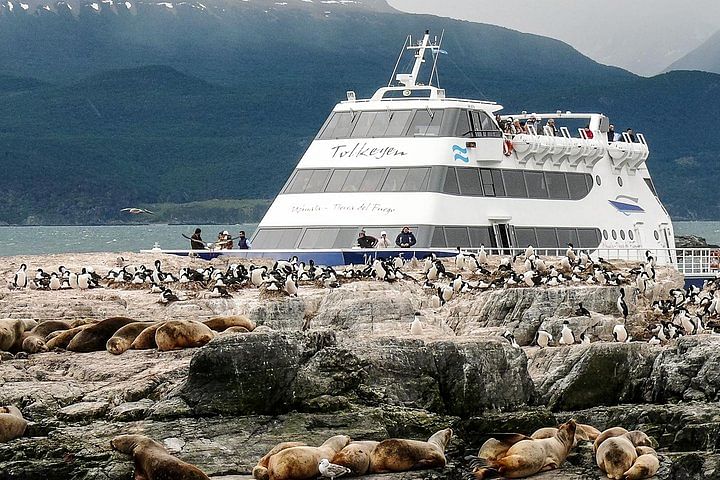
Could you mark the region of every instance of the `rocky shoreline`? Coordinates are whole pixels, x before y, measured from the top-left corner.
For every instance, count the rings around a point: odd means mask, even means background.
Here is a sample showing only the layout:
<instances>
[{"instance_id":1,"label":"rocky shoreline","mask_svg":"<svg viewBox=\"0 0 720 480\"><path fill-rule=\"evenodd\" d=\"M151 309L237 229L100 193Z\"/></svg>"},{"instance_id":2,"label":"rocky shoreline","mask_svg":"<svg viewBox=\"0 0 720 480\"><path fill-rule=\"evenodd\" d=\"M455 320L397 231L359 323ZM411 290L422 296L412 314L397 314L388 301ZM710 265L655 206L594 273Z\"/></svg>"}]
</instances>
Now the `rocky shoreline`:
<instances>
[{"instance_id":1,"label":"rocky shoreline","mask_svg":"<svg viewBox=\"0 0 720 480\"><path fill-rule=\"evenodd\" d=\"M0 405L16 404L31 423L24 437L0 445L0 480L131 479L132 464L127 456L110 451L110 438L121 433L141 433L162 442L172 454L203 469L211 478L248 479L257 460L279 441L298 440L316 444L339 432L356 439L410 438L425 439L439 429L451 427L456 434L446 452L450 464L443 470L364 476L370 479L461 478L466 471L464 456L475 454L490 432L530 432L574 418L602 430L616 425L645 431L657 441L662 465L656 478L720 478L720 406L720 336L709 334L688 336L658 347L641 341L626 344L612 343L618 287L577 285L505 289L460 295L441 308L433 308L421 283L359 280L333 290L304 284L297 299L248 288L233 293L232 299L210 298L192 290L187 301L163 305L145 288L107 288L83 291L0 290L0 318L66 319L99 319L120 315L142 320L205 319L218 315L246 315L266 331L219 336L202 348L167 352L130 350L116 357L107 352L80 353L56 351L0 361ZM0 278L9 278L22 261L32 268L81 268L90 264L100 273L114 265L115 254L78 254L4 259ZM536 479L603 479L587 446L580 446L560 469L532 477ZM528 346L540 327L556 335L566 319L575 331L589 331L596 341L588 345L541 348ZM635 339L646 338L651 300L640 298L631 302L628 329ZM658 269L661 291L682 286L682 278L673 271ZM205 261L170 256L161 258L168 271ZM123 253L129 263L152 265L155 256ZM423 335L409 334L415 311L422 313ZM508 328L523 348L514 348L499 335ZM574 316L580 301L593 313L591 318ZM218 258L210 263L226 268L228 261Z\"/></svg>"}]
</instances>

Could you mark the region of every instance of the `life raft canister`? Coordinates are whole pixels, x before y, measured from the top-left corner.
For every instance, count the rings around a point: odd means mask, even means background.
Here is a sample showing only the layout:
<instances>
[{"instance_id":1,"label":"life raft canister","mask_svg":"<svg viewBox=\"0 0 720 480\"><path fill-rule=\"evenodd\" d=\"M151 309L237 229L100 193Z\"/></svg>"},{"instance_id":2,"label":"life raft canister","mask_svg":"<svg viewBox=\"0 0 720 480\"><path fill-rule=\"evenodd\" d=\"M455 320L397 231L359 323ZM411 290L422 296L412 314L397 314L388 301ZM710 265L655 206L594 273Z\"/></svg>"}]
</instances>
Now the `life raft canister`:
<instances>
[{"instance_id":1,"label":"life raft canister","mask_svg":"<svg viewBox=\"0 0 720 480\"><path fill-rule=\"evenodd\" d=\"M712 250L710 253L709 265L711 269L720 269L720 250Z\"/></svg>"},{"instance_id":2,"label":"life raft canister","mask_svg":"<svg viewBox=\"0 0 720 480\"><path fill-rule=\"evenodd\" d=\"M503 146L503 152L505 156L510 156L513 152L514 148L511 140L505 140Z\"/></svg>"}]
</instances>

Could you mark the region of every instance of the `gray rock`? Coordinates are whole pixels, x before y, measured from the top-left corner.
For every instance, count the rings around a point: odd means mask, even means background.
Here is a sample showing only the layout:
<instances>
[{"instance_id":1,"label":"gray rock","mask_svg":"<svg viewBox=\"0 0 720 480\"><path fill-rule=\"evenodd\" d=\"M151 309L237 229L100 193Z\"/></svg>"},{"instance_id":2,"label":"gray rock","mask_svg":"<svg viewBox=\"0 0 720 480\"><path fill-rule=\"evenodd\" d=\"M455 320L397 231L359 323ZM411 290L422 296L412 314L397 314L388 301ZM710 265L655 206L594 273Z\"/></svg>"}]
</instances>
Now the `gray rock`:
<instances>
[{"instance_id":1,"label":"gray rock","mask_svg":"<svg viewBox=\"0 0 720 480\"><path fill-rule=\"evenodd\" d=\"M665 349L657 359L652 374L653 385L651 399L659 403L682 400L715 401L720 400L720 337L713 335L697 335L683 337L678 340L675 348Z\"/></svg>"},{"instance_id":2,"label":"gray rock","mask_svg":"<svg viewBox=\"0 0 720 480\"><path fill-rule=\"evenodd\" d=\"M149 399L144 399L136 402L127 402L119 405L111 409L108 414L108 417L113 420L120 421L135 421L144 418L155 403Z\"/></svg>"},{"instance_id":3,"label":"gray rock","mask_svg":"<svg viewBox=\"0 0 720 480\"><path fill-rule=\"evenodd\" d=\"M71 422L86 421L102 417L109 408L109 404L106 402L80 402L63 408L58 411L58 419Z\"/></svg>"}]
</instances>

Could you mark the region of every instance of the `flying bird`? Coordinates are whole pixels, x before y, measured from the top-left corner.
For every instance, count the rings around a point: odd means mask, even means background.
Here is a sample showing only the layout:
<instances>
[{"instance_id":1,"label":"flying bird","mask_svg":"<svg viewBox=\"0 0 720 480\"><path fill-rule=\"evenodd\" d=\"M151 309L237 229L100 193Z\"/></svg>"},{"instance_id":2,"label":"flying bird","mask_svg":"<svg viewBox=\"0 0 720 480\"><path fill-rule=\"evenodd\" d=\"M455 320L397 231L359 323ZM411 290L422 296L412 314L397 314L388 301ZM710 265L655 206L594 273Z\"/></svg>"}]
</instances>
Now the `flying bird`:
<instances>
[{"instance_id":1,"label":"flying bird","mask_svg":"<svg viewBox=\"0 0 720 480\"><path fill-rule=\"evenodd\" d=\"M131 213L129 214L153 214L155 213L146 209L136 208L125 208L120 211Z\"/></svg>"}]
</instances>

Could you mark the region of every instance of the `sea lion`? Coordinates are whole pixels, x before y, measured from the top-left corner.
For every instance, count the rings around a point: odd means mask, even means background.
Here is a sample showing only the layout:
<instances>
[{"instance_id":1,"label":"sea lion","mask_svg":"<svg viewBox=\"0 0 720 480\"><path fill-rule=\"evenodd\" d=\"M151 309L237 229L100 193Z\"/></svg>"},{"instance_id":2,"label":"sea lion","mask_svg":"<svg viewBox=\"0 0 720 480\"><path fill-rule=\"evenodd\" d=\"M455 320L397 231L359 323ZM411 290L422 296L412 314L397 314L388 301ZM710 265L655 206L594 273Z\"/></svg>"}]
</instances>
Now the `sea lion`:
<instances>
[{"instance_id":1,"label":"sea lion","mask_svg":"<svg viewBox=\"0 0 720 480\"><path fill-rule=\"evenodd\" d=\"M18 408L14 406L5 406L0 408L0 444L22 436L26 429L28 422L23 418L22 414Z\"/></svg>"},{"instance_id":2,"label":"sea lion","mask_svg":"<svg viewBox=\"0 0 720 480\"><path fill-rule=\"evenodd\" d=\"M234 326L226 329L222 332L219 333L221 334L242 333L249 333L249 331L247 328L240 326Z\"/></svg>"},{"instance_id":3,"label":"sea lion","mask_svg":"<svg viewBox=\"0 0 720 480\"><path fill-rule=\"evenodd\" d=\"M164 325L165 322L160 322L148 327L139 334L132 343L130 347L132 349L136 349L143 350L157 348L157 345L155 341L155 336L157 329Z\"/></svg>"},{"instance_id":4,"label":"sea lion","mask_svg":"<svg viewBox=\"0 0 720 480\"><path fill-rule=\"evenodd\" d=\"M47 335L56 331L64 331L71 328L69 323L61 320L50 320L40 323L24 336L22 346L22 350L30 354L43 352L47 352L48 348L45 343Z\"/></svg>"},{"instance_id":5,"label":"sea lion","mask_svg":"<svg viewBox=\"0 0 720 480\"><path fill-rule=\"evenodd\" d=\"M629 431L621 427L613 427L608 429L607 429L600 433L594 442L593 449L594 454L602 442L609 438L618 436L623 435Z\"/></svg>"},{"instance_id":6,"label":"sea lion","mask_svg":"<svg viewBox=\"0 0 720 480\"><path fill-rule=\"evenodd\" d=\"M26 319L0 319L0 351L15 351L20 350L22 343L22 339L23 333L37 326L37 321Z\"/></svg>"},{"instance_id":7,"label":"sea lion","mask_svg":"<svg viewBox=\"0 0 720 480\"><path fill-rule=\"evenodd\" d=\"M596 453L596 462L599 467L611 480L622 479L625 472L631 469L638 456L635 447L629 439L624 436L616 436L605 439L599 446Z\"/></svg>"},{"instance_id":8,"label":"sea lion","mask_svg":"<svg viewBox=\"0 0 720 480\"><path fill-rule=\"evenodd\" d=\"M231 327L243 327L250 331L254 330L256 326L254 322L245 316L241 315L236 315L232 316L220 316L211 318L202 322L214 331L221 332Z\"/></svg>"},{"instance_id":9,"label":"sea lion","mask_svg":"<svg viewBox=\"0 0 720 480\"><path fill-rule=\"evenodd\" d=\"M653 447L653 443L651 439L643 432L639 430L634 430L628 432L623 435L625 437L636 447Z\"/></svg>"},{"instance_id":10,"label":"sea lion","mask_svg":"<svg viewBox=\"0 0 720 480\"><path fill-rule=\"evenodd\" d=\"M369 469L371 452L376 448L379 443L378 441L353 441L345 447L332 458L330 463L340 465L350 469L352 475L363 475L367 473Z\"/></svg>"},{"instance_id":11,"label":"sea lion","mask_svg":"<svg viewBox=\"0 0 720 480\"><path fill-rule=\"evenodd\" d=\"M71 340L81 331L85 328L87 328L87 325L70 328L69 330L59 331L54 332L47 337L46 345L48 350L52 350L56 348L66 349Z\"/></svg>"},{"instance_id":12,"label":"sea lion","mask_svg":"<svg viewBox=\"0 0 720 480\"><path fill-rule=\"evenodd\" d=\"M452 430L448 428L437 432L430 437L427 442L402 439L389 439L381 441L371 453L369 473L386 473L435 468L446 466L446 460L444 452L452 436Z\"/></svg>"},{"instance_id":13,"label":"sea lion","mask_svg":"<svg viewBox=\"0 0 720 480\"><path fill-rule=\"evenodd\" d=\"M632 467L623 474L623 480L638 480L651 477L656 474L659 469L659 460L656 452L652 447L641 446L636 448L636 452L638 456Z\"/></svg>"},{"instance_id":14,"label":"sea lion","mask_svg":"<svg viewBox=\"0 0 720 480\"><path fill-rule=\"evenodd\" d=\"M575 437L576 424L574 420L569 420L558 428L556 435L550 438L521 440L510 447L502 458L495 461L487 461L488 466L475 469L473 473L476 479L493 478L499 476L507 478L520 478L529 476L539 472L550 470L557 468L565 461L573 445Z\"/></svg>"},{"instance_id":15,"label":"sea lion","mask_svg":"<svg viewBox=\"0 0 720 480\"><path fill-rule=\"evenodd\" d=\"M91 325L99 322L96 321L98 320L92 319L87 318L85 319L76 319L69 322L72 328L79 327L85 325Z\"/></svg>"},{"instance_id":16,"label":"sea lion","mask_svg":"<svg viewBox=\"0 0 720 480\"><path fill-rule=\"evenodd\" d=\"M257 480L269 480L269 474L267 469L270 457L282 450L298 446L306 446L305 442L284 442L277 445L258 461L252 472L253 477Z\"/></svg>"},{"instance_id":17,"label":"sea lion","mask_svg":"<svg viewBox=\"0 0 720 480\"><path fill-rule=\"evenodd\" d=\"M581 442L594 442L601 432L591 425L576 423L576 429L574 441L574 446ZM558 429L554 427L546 427L536 430L531 436L532 439L540 439L554 437Z\"/></svg>"},{"instance_id":18,"label":"sea lion","mask_svg":"<svg viewBox=\"0 0 720 480\"><path fill-rule=\"evenodd\" d=\"M529 440L533 438L517 433L508 433L506 434L492 434L493 436L484 442L479 451L477 456L482 459L490 462L498 460L503 457L512 446L522 440ZM555 431L552 436L556 435L557 429L552 429Z\"/></svg>"},{"instance_id":19,"label":"sea lion","mask_svg":"<svg viewBox=\"0 0 720 480\"><path fill-rule=\"evenodd\" d=\"M118 329L115 333L106 343L106 347L107 351L113 354L118 355L128 350L135 339L142 331L153 324L153 322L137 322L128 324Z\"/></svg>"},{"instance_id":20,"label":"sea lion","mask_svg":"<svg viewBox=\"0 0 720 480\"><path fill-rule=\"evenodd\" d=\"M350 437L343 435L332 436L319 447L299 446L283 449L270 457L268 463L268 470L269 480L300 480L313 479L319 476L320 474L318 465L323 458L331 458L351 441Z\"/></svg>"},{"instance_id":21,"label":"sea lion","mask_svg":"<svg viewBox=\"0 0 720 480\"><path fill-rule=\"evenodd\" d=\"M158 350L165 351L187 348L199 347L205 345L217 335L207 326L200 322L192 320L172 320L167 322L156 330L155 339Z\"/></svg>"},{"instance_id":22,"label":"sea lion","mask_svg":"<svg viewBox=\"0 0 720 480\"><path fill-rule=\"evenodd\" d=\"M118 329L128 324L136 322L137 321L126 317L111 317L91 325L79 332L68 344L67 350L77 352L88 352L105 350L108 339L112 337Z\"/></svg>"},{"instance_id":23,"label":"sea lion","mask_svg":"<svg viewBox=\"0 0 720 480\"><path fill-rule=\"evenodd\" d=\"M111 447L115 450L132 455L135 467L134 478L138 480L163 480L167 479L180 480L209 480L208 476L198 468L169 454L163 445L143 435L120 435L111 440Z\"/></svg>"}]
</instances>

